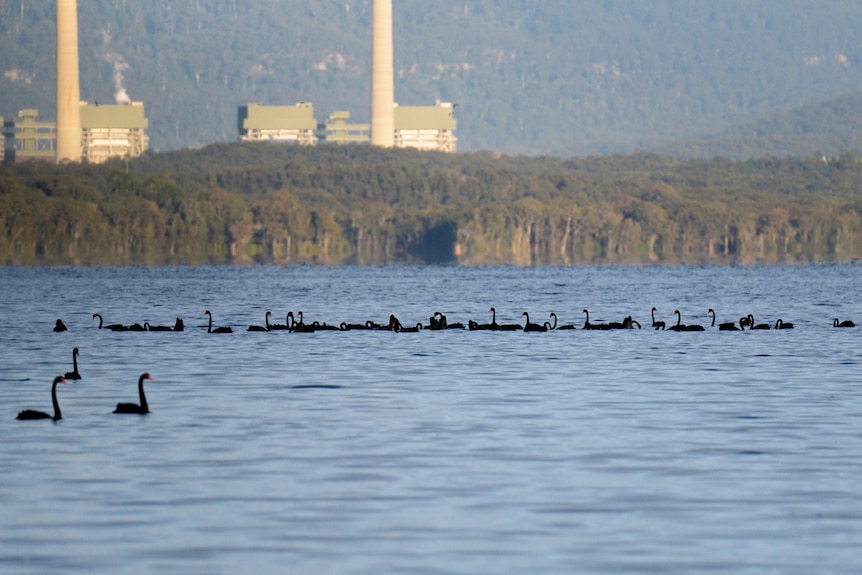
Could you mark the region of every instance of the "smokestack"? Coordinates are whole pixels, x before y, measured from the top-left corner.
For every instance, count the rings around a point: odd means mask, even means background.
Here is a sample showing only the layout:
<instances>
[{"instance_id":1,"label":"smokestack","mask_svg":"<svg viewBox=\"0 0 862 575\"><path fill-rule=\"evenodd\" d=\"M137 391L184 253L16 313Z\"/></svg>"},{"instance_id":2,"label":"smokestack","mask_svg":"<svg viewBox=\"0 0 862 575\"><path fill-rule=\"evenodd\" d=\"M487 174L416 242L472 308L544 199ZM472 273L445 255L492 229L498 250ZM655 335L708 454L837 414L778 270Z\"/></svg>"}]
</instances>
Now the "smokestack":
<instances>
[{"instance_id":1,"label":"smokestack","mask_svg":"<svg viewBox=\"0 0 862 575\"><path fill-rule=\"evenodd\" d=\"M373 0L372 46L372 99L371 122L371 143L376 146L389 147L394 146L394 87L392 0Z\"/></svg>"},{"instance_id":2,"label":"smokestack","mask_svg":"<svg viewBox=\"0 0 862 575\"><path fill-rule=\"evenodd\" d=\"M78 35L77 0L57 0L57 138L56 142L57 162L68 161L81 162L81 134Z\"/></svg>"}]
</instances>

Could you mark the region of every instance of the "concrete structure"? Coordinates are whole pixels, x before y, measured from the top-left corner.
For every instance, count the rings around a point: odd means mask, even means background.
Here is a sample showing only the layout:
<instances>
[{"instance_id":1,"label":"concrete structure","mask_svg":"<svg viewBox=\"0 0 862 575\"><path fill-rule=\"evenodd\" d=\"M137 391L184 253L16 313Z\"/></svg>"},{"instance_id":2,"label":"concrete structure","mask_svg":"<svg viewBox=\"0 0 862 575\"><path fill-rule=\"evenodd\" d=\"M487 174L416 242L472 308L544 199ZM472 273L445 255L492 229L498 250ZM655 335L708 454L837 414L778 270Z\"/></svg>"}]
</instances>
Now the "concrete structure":
<instances>
[{"instance_id":1,"label":"concrete structure","mask_svg":"<svg viewBox=\"0 0 862 575\"><path fill-rule=\"evenodd\" d=\"M57 0L57 130L56 159L58 163L65 161L79 162L81 158L81 130L78 40L77 0Z\"/></svg>"},{"instance_id":2,"label":"concrete structure","mask_svg":"<svg viewBox=\"0 0 862 575\"><path fill-rule=\"evenodd\" d=\"M52 122L38 122L38 109L24 109L19 112L16 118L3 121L4 149L4 162L9 163L32 161L56 161L56 124Z\"/></svg>"},{"instance_id":3,"label":"concrete structure","mask_svg":"<svg viewBox=\"0 0 862 575\"><path fill-rule=\"evenodd\" d=\"M368 143L370 140L370 124L352 124L348 123L350 113L346 111L336 111L331 114L325 124L320 124L318 128L320 135L320 139L330 143L342 144L351 143Z\"/></svg>"},{"instance_id":4,"label":"concrete structure","mask_svg":"<svg viewBox=\"0 0 862 575\"><path fill-rule=\"evenodd\" d=\"M132 158L142 155L148 148L148 137L145 133L149 123L145 116L143 103L135 101L128 105L89 105L85 102L80 105L80 116L82 128L82 137L79 144L84 159L90 163L102 163L111 158Z\"/></svg>"},{"instance_id":5,"label":"concrete structure","mask_svg":"<svg viewBox=\"0 0 862 575\"><path fill-rule=\"evenodd\" d=\"M438 103L434 106L396 106L394 110L394 146L400 148L414 148L422 150L448 152L455 152L457 139L454 134L457 124L453 116L454 108L451 103Z\"/></svg>"},{"instance_id":6,"label":"concrete structure","mask_svg":"<svg viewBox=\"0 0 862 575\"><path fill-rule=\"evenodd\" d=\"M272 141L294 143L302 145L314 145L317 141L316 131L319 125L314 117L313 105L307 103L299 103L292 106L263 106L256 104L248 104L238 108L238 128L240 141Z\"/></svg>"},{"instance_id":7,"label":"concrete structure","mask_svg":"<svg viewBox=\"0 0 862 575\"><path fill-rule=\"evenodd\" d=\"M373 0L372 29L372 85L371 134L371 144L377 146L390 147L394 145L394 76L393 51L392 0Z\"/></svg>"}]
</instances>

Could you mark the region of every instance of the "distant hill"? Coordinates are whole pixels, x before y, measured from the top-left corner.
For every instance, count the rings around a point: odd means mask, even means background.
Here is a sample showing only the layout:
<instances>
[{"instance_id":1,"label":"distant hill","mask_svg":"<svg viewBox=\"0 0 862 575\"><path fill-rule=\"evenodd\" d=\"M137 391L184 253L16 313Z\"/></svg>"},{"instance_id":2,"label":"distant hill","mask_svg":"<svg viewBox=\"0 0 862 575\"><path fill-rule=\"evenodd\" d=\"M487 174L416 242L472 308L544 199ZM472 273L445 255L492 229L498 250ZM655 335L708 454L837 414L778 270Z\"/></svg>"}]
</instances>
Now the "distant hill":
<instances>
[{"instance_id":1,"label":"distant hill","mask_svg":"<svg viewBox=\"0 0 862 575\"><path fill-rule=\"evenodd\" d=\"M849 150L862 150L862 91L818 104L810 104L791 111L774 114L766 118L726 129L715 136L657 147L654 151L682 158L711 158L720 156L740 160L767 156L800 158L820 155L836 157Z\"/></svg>"},{"instance_id":2,"label":"distant hill","mask_svg":"<svg viewBox=\"0 0 862 575\"><path fill-rule=\"evenodd\" d=\"M543 0L536 2L521 0L395 0L395 98L403 105L433 104L437 100L456 102L460 151L497 150L511 154L573 156L627 152L715 135L723 121L744 125L783 111L862 91L862 2L841 0L685 0ZM353 121L369 121L371 0L308 2L297 0L90 0L79 2L82 98L110 102L118 90L146 103L152 149L165 150L236 140L236 107L242 103L283 104L312 101L319 120L336 110L349 110ZM0 2L0 115L11 116L24 107L38 107L44 120L54 119L55 52L54 39L55 2Z\"/></svg>"}]
</instances>

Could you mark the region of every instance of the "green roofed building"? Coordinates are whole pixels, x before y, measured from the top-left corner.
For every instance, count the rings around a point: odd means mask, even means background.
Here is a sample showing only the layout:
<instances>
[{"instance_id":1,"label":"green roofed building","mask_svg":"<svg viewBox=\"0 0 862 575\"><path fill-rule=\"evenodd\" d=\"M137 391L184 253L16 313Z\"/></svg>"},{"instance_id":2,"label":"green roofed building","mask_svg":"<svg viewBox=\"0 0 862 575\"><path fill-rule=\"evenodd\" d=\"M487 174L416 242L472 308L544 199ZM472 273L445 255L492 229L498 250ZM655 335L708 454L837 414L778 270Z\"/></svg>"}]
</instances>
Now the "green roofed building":
<instances>
[{"instance_id":1,"label":"green roofed building","mask_svg":"<svg viewBox=\"0 0 862 575\"><path fill-rule=\"evenodd\" d=\"M264 106L252 103L238 107L238 128L240 141L267 141L293 143L304 145L313 145L317 143L317 137L316 132L318 124L314 117L314 110L311 103L299 103L292 106Z\"/></svg>"},{"instance_id":2,"label":"green roofed building","mask_svg":"<svg viewBox=\"0 0 862 575\"><path fill-rule=\"evenodd\" d=\"M438 102L435 106L396 106L394 115L395 147L446 152L455 152L457 139L454 134L457 124L454 118L454 104Z\"/></svg>"},{"instance_id":3,"label":"green roofed building","mask_svg":"<svg viewBox=\"0 0 862 575\"><path fill-rule=\"evenodd\" d=\"M145 116L143 103L137 102L120 105L90 105L86 102L81 102L82 160L92 163L102 163L111 158L132 158L142 155L148 148L148 137L145 133L149 123Z\"/></svg>"}]
</instances>

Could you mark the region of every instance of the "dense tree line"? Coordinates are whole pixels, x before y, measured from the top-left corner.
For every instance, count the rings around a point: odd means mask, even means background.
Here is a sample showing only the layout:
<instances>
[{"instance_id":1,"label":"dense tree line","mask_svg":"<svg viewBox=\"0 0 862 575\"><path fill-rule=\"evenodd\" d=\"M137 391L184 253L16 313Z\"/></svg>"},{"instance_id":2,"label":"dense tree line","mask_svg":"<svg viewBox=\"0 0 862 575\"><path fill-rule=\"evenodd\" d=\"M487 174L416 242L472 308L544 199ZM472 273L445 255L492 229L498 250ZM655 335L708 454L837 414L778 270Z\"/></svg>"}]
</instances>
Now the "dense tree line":
<instances>
[{"instance_id":1,"label":"dense tree line","mask_svg":"<svg viewBox=\"0 0 862 575\"><path fill-rule=\"evenodd\" d=\"M528 265L616 262L625 263L846 260L862 257L862 197L858 192L862 166L858 154L848 153L829 161L768 158L743 162L724 159L683 161L649 154L573 159L514 157L483 153L450 155L357 146L323 146L312 148L258 144L218 144L200 150L146 155L138 160L97 166L29 164L0 167L0 261L9 264L303 263L455 262L470 265L510 263Z\"/></svg>"}]
</instances>

